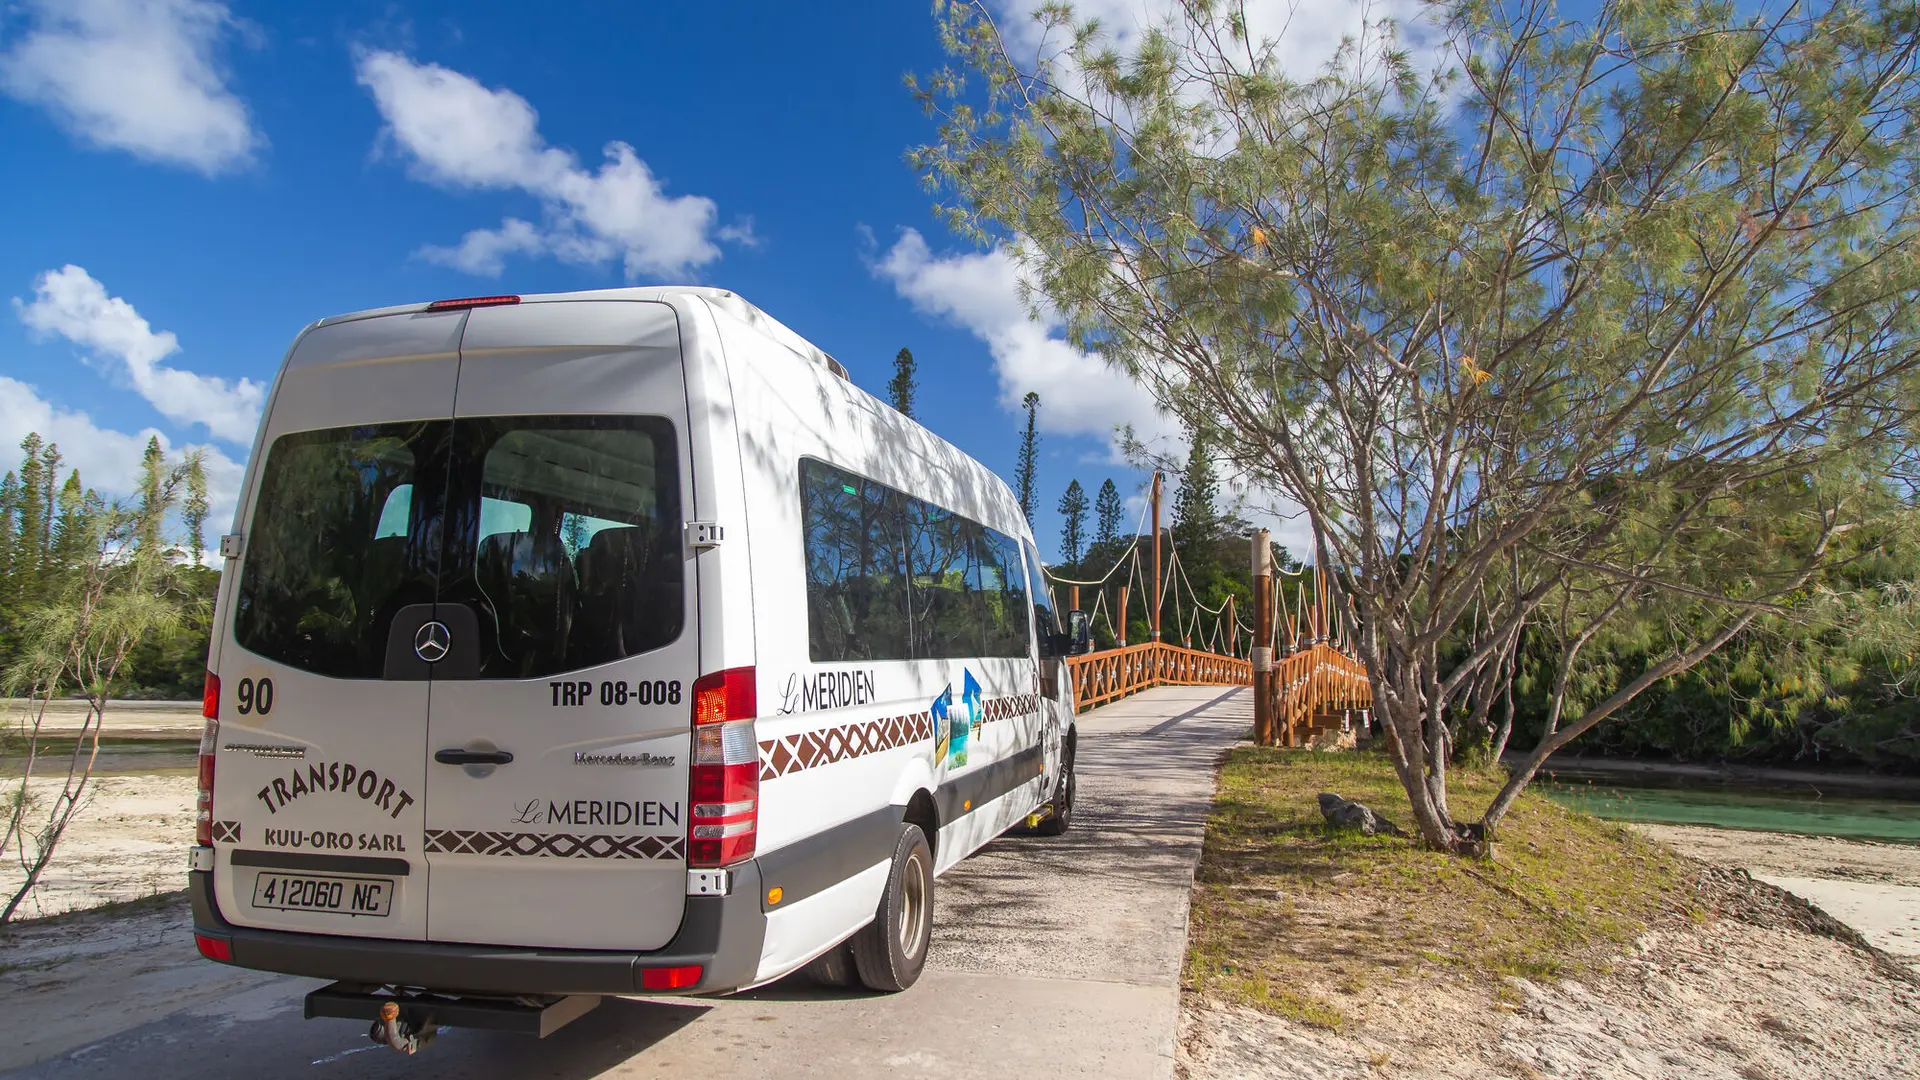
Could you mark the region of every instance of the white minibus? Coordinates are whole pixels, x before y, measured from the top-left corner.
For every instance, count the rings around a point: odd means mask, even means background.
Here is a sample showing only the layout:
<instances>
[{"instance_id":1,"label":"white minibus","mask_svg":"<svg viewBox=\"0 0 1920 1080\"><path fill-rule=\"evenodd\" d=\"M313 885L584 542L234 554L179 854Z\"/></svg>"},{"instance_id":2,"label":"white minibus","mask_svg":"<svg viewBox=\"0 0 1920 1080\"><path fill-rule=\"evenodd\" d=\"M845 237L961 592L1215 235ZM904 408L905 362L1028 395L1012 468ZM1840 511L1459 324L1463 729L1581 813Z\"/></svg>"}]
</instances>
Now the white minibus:
<instances>
[{"instance_id":1,"label":"white minibus","mask_svg":"<svg viewBox=\"0 0 1920 1080\"><path fill-rule=\"evenodd\" d=\"M854 385L838 362L730 291L678 287L458 299L367 311L312 323L289 349L265 409L224 560L209 660L191 891L197 946L209 959L333 981L307 998L307 1015L372 1019L374 1039L412 1051L443 1024L549 1033L610 995L727 993L807 969L821 981L895 992L916 981L936 925L935 877L1009 828L1059 834L1072 819L1075 706L1065 657L1089 647L1084 615L1058 619L1023 512L1005 483L976 461Z\"/></svg>"}]
</instances>

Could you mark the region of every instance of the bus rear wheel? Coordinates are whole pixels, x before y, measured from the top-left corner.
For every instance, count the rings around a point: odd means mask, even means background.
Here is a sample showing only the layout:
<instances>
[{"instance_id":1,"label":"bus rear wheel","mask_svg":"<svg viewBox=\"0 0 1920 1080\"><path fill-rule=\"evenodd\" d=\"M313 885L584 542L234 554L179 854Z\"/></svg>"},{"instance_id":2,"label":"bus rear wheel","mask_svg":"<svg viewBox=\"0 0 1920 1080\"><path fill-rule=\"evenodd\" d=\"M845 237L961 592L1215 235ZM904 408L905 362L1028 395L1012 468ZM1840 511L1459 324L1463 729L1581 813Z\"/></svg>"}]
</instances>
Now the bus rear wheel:
<instances>
[{"instance_id":1,"label":"bus rear wheel","mask_svg":"<svg viewBox=\"0 0 1920 1080\"><path fill-rule=\"evenodd\" d=\"M925 966L931 933L934 890L932 854L925 836L919 826L909 823L901 829L885 891L874 920L852 938L853 959L861 983L873 991L897 992L912 986Z\"/></svg>"},{"instance_id":2,"label":"bus rear wheel","mask_svg":"<svg viewBox=\"0 0 1920 1080\"><path fill-rule=\"evenodd\" d=\"M1066 767L1057 785L1050 804L1051 812L1034 827L1034 833L1045 836L1058 836L1064 834L1071 826L1075 789L1075 775L1071 753L1066 757Z\"/></svg>"}]
</instances>

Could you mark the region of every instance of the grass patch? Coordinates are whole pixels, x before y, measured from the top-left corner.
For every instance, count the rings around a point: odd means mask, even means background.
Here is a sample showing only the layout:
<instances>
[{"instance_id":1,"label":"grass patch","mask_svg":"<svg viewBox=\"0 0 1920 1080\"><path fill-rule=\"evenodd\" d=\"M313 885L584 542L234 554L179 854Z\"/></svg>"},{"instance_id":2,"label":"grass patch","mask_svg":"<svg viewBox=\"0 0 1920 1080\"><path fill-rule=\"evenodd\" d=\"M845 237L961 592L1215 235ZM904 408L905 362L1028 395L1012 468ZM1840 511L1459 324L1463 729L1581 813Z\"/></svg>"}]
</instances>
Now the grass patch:
<instances>
[{"instance_id":1,"label":"grass patch","mask_svg":"<svg viewBox=\"0 0 1920 1080\"><path fill-rule=\"evenodd\" d=\"M1527 794L1517 801L1496 836L1494 860L1472 860L1424 850L1405 840L1329 829L1315 797L1328 790L1367 804L1411 834L1416 830L1392 765L1381 755L1236 747L1223 767L1197 880L1186 980L1189 989L1328 1029L1344 1026L1361 1000L1401 979L1464 977L1503 993L1503 976L1552 979L1597 967L1662 914L1684 909L1688 891L1678 858L1634 832ZM1448 790L1457 814L1475 814L1491 800L1504 777L1490 771L1455 771Z\"/></svg>"}]
</instances>

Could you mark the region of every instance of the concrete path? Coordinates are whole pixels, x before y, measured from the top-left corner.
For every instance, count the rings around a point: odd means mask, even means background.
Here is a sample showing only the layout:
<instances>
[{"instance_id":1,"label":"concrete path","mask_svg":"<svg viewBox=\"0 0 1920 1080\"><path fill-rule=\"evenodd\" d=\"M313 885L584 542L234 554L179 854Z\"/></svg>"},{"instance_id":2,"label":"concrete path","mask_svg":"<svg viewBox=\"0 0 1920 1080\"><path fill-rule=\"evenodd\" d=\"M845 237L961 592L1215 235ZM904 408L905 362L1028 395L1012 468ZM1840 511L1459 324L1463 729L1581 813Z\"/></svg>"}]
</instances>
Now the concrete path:
<instances>
[{"instance_id":1,"label":"concrete path","mask_svg":"<svg viewBox=\"0 0 1920 1080\"><path fill-rule=\"evenodd\" d=\"M898 995L827 994L795 978L732 999L613 1000L545 1041L451 1029L426 1053L411 1060L370 1045L359 1022L301 1020L301 999L316 981L268 976L237 992L230 967L180 962L168 988L178 1006L161 1017L151 1002L120 1013L99 990L63 1009L56 989L0 1020L0 1043L34 1035L32 1013L98 1021L43 1045L50 1057L16 1076L182 1078L281 1075L291 1071L355 1077L819 1077L848 1080L870 1076L929 1077L1168 1078L1172 1073L1190 885L1213 789L1213 763L1251 724L1251 700L1243 689L1160 688L1082 716L1077 821L1067 837L1004 837L939 879L936 892L937 927L928 969L914 989ZM159 977L151 956L118 960L134 979ZM183 926L169 950L190 949Z\"/></svg>"}]
</instances>

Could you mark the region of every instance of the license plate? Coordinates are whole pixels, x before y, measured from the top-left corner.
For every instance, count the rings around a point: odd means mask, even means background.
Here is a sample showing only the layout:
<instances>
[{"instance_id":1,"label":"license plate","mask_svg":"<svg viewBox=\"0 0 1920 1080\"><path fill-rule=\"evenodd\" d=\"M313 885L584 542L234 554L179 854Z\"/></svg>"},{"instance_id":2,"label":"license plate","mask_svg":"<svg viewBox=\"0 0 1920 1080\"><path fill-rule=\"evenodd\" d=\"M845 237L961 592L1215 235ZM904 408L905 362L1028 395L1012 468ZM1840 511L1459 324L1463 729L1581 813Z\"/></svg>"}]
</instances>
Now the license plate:
<instances>
[{"instance_id":1,"label":"license plate","mask_svg":"<svg viewBox=\"0 0 1920 1080\"><path fill-rule=\"evenodd\" d=\"M330 912L362 916L388 916L395 883L391 878L355 878L308 874L262 873L257 876L252 901L252 907L285 910Z\"/></svg>"}]
</instances>

